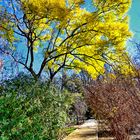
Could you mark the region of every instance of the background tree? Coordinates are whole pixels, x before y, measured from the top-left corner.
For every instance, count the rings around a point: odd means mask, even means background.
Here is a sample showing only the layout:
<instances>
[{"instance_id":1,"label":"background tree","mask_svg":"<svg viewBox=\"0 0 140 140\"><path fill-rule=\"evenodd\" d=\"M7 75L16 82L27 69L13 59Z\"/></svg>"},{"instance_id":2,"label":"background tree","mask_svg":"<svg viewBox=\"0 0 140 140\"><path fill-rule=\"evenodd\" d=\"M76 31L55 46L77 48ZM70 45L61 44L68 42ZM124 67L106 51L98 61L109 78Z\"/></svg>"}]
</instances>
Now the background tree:
<instances>
[{"instance_id":1,"label":"background tree","mask_svg":"<svg viewBox=\"0 0 140 140\"><path fill-rule=\"evenodd\" d=\"M77 1L69 0L65 1L65 0L58 1L52 0L39 0L41 1L33 0L10 0L6 1L2 0L2 6L0 10L0 33L1 37L5 43L1 50L5 52L5 48L9 48L8 54L17 62L27 69L32 75L36 80L40 77L43 70L45 70L48 74L51 81L55 75L63 69L72 69L80 71L81 68L87 71L95 78L100 74L104 73L104 64L107 63L111 66L118 60L117 58L122 56L123 53L125 53L125 43L127 39L131 35L129 31L128 22L128 18L126 13L130 5L130 0L120 0L116 1L106 0L108 1L95 0L91 3L93 9L92 13L84 8L84 0L75 0ZM23 55L17 59L16 55L20 50Z\"/></svg>"}]
</instances>

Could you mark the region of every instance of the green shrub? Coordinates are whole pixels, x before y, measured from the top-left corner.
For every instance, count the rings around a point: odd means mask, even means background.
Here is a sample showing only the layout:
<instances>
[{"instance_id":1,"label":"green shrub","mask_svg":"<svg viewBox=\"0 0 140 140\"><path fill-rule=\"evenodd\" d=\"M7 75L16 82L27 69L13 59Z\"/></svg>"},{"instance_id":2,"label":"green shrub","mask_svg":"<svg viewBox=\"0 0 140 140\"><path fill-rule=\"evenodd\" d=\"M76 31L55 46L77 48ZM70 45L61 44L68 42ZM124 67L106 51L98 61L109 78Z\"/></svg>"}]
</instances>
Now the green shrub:
<instances>
[{"instance_id":1,"label":"green shrub","mask_svg":"<svg viewBox=\"0 0 140 140\"><path fill-rule=\"evenodd\" d=\"M71 94L66 91L61 91L55 87L54 86L48 87L43 83L36 83L33 81L31 79L29 83L25 78L24 84L20 79L16 79L11 82L11 81L6 84L0 97L0 135L1 135L0 139L5 140L44 140L58 140L61 131L60 130L64 127L66 122L68 119L67 113L69 108L73 101L73 96L72 98Z\"/></svg>"}]
</instances>

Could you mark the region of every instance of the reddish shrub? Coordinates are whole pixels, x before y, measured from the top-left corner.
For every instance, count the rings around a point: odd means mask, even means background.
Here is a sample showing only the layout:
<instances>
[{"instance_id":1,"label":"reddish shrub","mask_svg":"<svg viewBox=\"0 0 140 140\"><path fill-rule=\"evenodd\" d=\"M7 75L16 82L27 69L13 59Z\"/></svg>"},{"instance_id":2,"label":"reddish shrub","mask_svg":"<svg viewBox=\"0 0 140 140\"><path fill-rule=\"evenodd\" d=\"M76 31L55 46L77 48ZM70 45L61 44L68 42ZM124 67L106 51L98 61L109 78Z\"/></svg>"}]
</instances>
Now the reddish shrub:
<instances>
[{"instance_id":1,"label":"reddish shrub","mask_svg":"<svg viewBox=\"0 0 140 140\"><path fill-rule=\"evenodd\" d=\"M136 80L133 80L133 81L128 78L118 78L116 79L107 81L94 81L88 86L85 89L86 100L95 113L96 118L99 119L103 119L107 121L110 129L113 134L116 138L118 140L128 140L129 138L130 130L131 130L137 126L140 122L140 99L139 88Z\"/></svg>"}]
</instances>

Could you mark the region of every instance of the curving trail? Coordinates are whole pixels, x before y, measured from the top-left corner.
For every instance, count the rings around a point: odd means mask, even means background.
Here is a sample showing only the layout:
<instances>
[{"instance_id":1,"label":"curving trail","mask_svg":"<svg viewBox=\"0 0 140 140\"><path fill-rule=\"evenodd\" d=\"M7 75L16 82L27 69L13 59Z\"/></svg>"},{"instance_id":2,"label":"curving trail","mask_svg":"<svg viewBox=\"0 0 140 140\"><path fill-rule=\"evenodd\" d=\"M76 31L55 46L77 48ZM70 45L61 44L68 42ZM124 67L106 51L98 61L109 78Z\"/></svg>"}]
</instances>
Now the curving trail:
<instances>
[{"instance_id":1,"label":"curving trail","mask_svg":"<svg viewBox=\"0 0 140 140\"><path fill-rule=\"evenodd\" d=\"M92 119L85 121L85 123L84 124L80 126L74 131L69 135L62 140L116 140L113 137L109 137L109 135L107 136L98 136L101 131L102 133L102 130L106 130L109 128L107 127L103 125L103 126L97 123L99 122L95 121L97 120ZM130 140L140 140L140 135L131 135L131 136Z\"/></svg>"},{"instance_id":2,"label":"curving trail","mask_svg":"<svg viewBox=\"0 0 140 140\"><path fill-rule=\"evenodd\" d=\"M83 125L79 126L79 128L77 129L65 138L62 140L97 140L97 136L98 137L96 133L97 133L97 129L99 127L97 127L98 125L96 120L87 120Z\"/></svg>"},{"instance_id":3,"label":"curving trail","mask_svg":"<svg viewBox=\"0 0 140 140\"><path fill-rule=\"evenodd\" d=\"M77 129L65 138L62 140L113 140L113 138L107 138L109 137L105 138L99 138L98 135L98 124L96 120L92 119L91 120L87 120L83 125L79 126L79 128Z\"/></svg>"}]
</instances>

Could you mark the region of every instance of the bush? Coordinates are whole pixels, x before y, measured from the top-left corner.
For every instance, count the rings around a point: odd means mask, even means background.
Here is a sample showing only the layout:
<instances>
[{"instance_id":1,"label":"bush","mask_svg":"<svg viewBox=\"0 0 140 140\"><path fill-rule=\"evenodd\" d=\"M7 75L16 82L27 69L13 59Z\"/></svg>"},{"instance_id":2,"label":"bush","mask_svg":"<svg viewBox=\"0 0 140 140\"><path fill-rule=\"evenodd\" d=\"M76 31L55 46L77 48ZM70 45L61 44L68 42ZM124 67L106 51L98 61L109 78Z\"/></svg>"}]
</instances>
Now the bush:
<instances>
[{"instance_id":1,"label":"bush","mask_svg":"<svg viewBox=\"0 0 140 140\"><path fill-rule=\"evenodd\" d=\"M58 90L55 86L48 87L43 83L37 83L31 79L30 80L22 77L19 78L6 82L7 83L2 86L4 87L2 93L0 97L0 135L1 135L0 139L5 140L33 140L31 139L40 140L58 140L61 130L65 125L65 124L68 119L67 113L69 108L73 101L73 97L66 91L62 91Z\"/></svg>"},{"instance_id":2,"label":"bush","mask_svg":"<svg viewBox=\"0 0 140 140\"><path fill-rule=\"evenodd\" d=\"M91 107L95 113L97 119L103 119L107 121L109 125L111 131L116 138L118 140L127 140L129 139L130 131L135 128L140 122L140 98L138 81L134 79L125 78L121 77L110 81L97 81L90 84L90 86L86 87L86 94L87 100Z\"/></svg>"}]
</instances>

